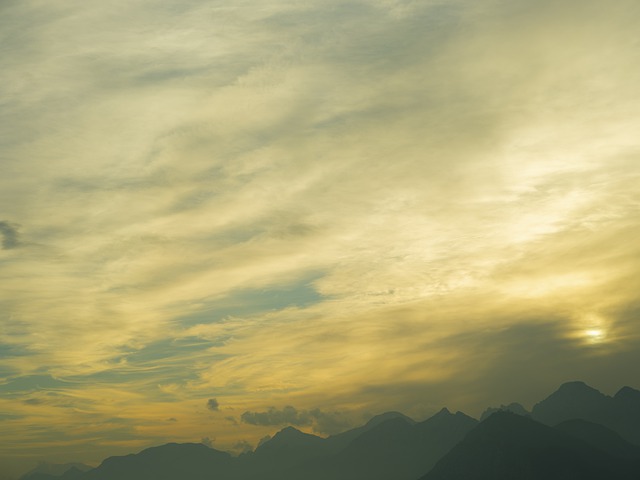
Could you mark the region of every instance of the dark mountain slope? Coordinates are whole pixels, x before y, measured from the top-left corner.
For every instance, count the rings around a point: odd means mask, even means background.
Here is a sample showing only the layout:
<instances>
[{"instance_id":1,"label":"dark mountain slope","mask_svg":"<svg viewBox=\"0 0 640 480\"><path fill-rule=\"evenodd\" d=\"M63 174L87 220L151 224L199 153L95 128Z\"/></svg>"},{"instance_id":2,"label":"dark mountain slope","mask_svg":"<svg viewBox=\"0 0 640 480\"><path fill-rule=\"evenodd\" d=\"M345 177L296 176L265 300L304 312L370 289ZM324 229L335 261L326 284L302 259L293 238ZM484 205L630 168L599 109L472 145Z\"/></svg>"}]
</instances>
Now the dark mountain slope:
<instances>
[{"instance_id":1,"label":"dark mountain slope","mask_svg":"<svg viewBox=\"0 0 640 480\"><path fill-rule=\"evenodd\" d=\"M583 441L596 448L616 457L632 459L640 459L640 447L630 443L625 440L618 434L614 431L602 425L579 419L572 419L556 425L555 429L559 430Z\"/></svg>"},{"instance_id":2,"label":"dark mountain slope","mask_svg":"<svg viewBox=\"0 0 640 480\"><path fill-rule=\"evenodd\" d=\"M502 405L499 407L490 407L485 410L480 417L480 421L483 421L487 418L492 414L499 411L507 411L518 414L524 416L531 416L531 413L526 410L521 404L515 402L508 405Z\"/></svg>"},{"instance_id":3,"label":"dark mountain slope","mask_svg":"<svg viewBox=\"0 0 640 480\"><path fill-rule=\"evenodd\" d=\"M343 450L336 454L305 463L295 470L290 472L287 478L313 480L355 480L359 479L376 480L413 480L429 469L451 448L458 442L476 425L477 421L459 412L455 415L445 409L424 422L416 423L399 416L383 422L358 436Z\"/></svg>"},{"instance_id":4,"label":"dark mountain slope","mask_svg":"<svg viewBox=\"0 0 640 480\"><path fill-rule=\"evenodd\" d=\"M226 479L230 474L234 459L227 453L218 451L207 447L201 444L171 444L150 448L134 455L120 456L107 458L100 466L82 475L80 480L176 480L180 479L191 480L205 480Z\"/></svg>"},{"instance_id":5,"label":"dark mountain slope","mask_svg":"<svg viewBox=\"0 0 640 480\"><path fill-rule=\"evenodd\" d=\"M640 446L640 391L627 386L625 386L616 393L613 398L613 403L616 413L612 427L626 439Z\"/></svg>"},{"instance_id":6,"label":"dark mountain slope","mask_svg":"<svg viewBox=\"0 0 640 480\"><path fill-rule=\"evenodd\" d=\"M326 439L330 450L333 452L337 452L343 449L356 438L368 431L376 427L382 423L392 419L399 418L410 424L415 424L416 422L412 419L398 412L388 412L372 417L365 425L334 435L330 436Z\"/></svg>"},{"instance_id":7,"label":"dark mountain slope","mask_svg":"<svg viewBox=\"0 0 640 480\"><path fill-rule=\"evenodd\" d=\"M532 414L533 419L548 425L555 425L563 421L578 418L600 423L608 422L609 418L608 412L611 398L582 382L570 382L561 385L559 389L533 407Z\"/></svg>"},{"instance_id":8,"label":"dark mountain slope","mask_svg":"<svg viewBox=\"0 0 640 480\"><path fill-rule=\"evenodd\" d=\"M570 419L582 419L606 426L619 434L628 441L640 446L640 392L630 387L624 387L613 397L606 396L597 390L581 382L570 382L561 385L559 389L544 400L535 405L532 410L532 418L542 423L552 426Z\"/></svg>"},{"instance_id":9,"label":"dark mountain slope","mask_svg":"<svg viewBox=\"0 0 640 480\"><path fill-rule=\"evenodd\" d=\"M72 479L87 471L93 469L90 466L80 463L54 464L46 462L40 462L37 467L20 477L20 480L45 480L61 478Z\"/></svg>"},{"instance_id":10,"label":"dark mountain slope","mask_svg":"<svg viewBox=\"0 0 640 480\"><path fill-rule=\"evenodd\" d=\"M630 480L639 478L640 472L634 463L611 455L590 445L576 437L521 416L508 412L497 412L481 423L461 442L442 458L431 471L424 476L422 480L602 480Z\"/></svg>"},{"instance_id":11,"label":"dark mountain slope","mask_svg":"<svg viewBox=\"0 0 640 480\"><path fill-rule=\"evenodd\" d=\"M308 460L328 454L329 449L325 439L302 432L292 427L286 427L260 446L253 452L240 457L237 471L240 478L281 478L285 471L295 467Z\"/></svg>"}]
</instances>

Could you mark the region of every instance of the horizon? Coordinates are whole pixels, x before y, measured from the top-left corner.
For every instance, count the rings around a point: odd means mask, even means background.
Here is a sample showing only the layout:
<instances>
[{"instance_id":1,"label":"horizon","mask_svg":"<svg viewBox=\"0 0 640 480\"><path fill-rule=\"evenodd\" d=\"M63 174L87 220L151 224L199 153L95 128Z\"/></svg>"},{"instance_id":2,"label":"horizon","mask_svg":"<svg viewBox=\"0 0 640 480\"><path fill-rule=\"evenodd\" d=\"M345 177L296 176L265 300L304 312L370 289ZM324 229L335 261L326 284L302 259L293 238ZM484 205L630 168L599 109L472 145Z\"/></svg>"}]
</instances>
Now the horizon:
<instances>
[{"instance_id":1,"label":"horizon","mask_svg":"<svg viewBox=\"0 0 640 480\"><path fill-rule=\"evenodd\" d=\"M10 479L41 458L90 463L167 442L204 441L237 455L287 424L322 437L352 428L377 412L396 411L421 420L446 407L478 418L485 408L518 401L528 409L563 383L578 379L608 395L625 385L636 388L640 361L640 138L639 8L637 1L552 0L269 0L144 0L129 2L7 0L0 5L0 36L3 40L0 77L0 480Z\"/></svg>"},{"instance_id":2,"label":"horizon","mask_svg":"<svg viewBox=\"0 0 640 480\"><path fill-rule=\"evenodd\" d=\"M489 406L483 411L483 415L473 416L468 415L464 412L449 409L445 407L423 419L415 419L405 415L401 412L395 411L382 412L374 415L366 420L360 425L355 425L339 432L328 435L319 435L315 432L310 432L308 428L288 424L261 439L254 447L241 452L221 449L213 445L209 438L204 438L200 441L186 442L170 442L154 445L148 445L137 451L130 452L124 455L138 454L145 450L172 445L202 445L208 448L228 453L235 457L254 452L263 444L275 438L279 433L290 430L313 435L319 438L327 439L335 435L339 435L346 432L363 427L378 417L384 417L390 414L398 414L417 424L425 422L444 413L453 416L462 414L479 422L483 422L497 412L505 412L520 416L522 413L515 413L508 408L515 404L525 408L527 417L532 414L535 406L542 403L556 393L569 385L583 385L589 390L595 388L580 380L572 380L561 384L555 391L550 393L548 397L542 398L529 408L517 402L511 402L500 405ZM69 462L52 462L45 460L38 461L37 465L32 465L32 467L60 466L75 463L79 463L92 468L98 467L108 457L95 464L90 464L75 461ZM623 385L614 394L629 388L640 394L640 390L628 385ZM608 398L613 398L614 396L594 389ZM30 468L21 473L25 474L34 469ZM487 418L480 418L488 413Z\"/></svg>"},{"instance_id":3,"label":"horizon","mask_svg":"<svg viewBox=\"0 0 640 480\"><path fill-rule=\"evenodd\" d=\"M41 458L27 467L25 463L15 472L13 477L9 476L5 478L17 478L33 470L37 467L48 466L57 466L75 463L79 463L95 469L107 458L137 454L147 449L161 447L167 445L178 445L182 444L197 445L202 445L208 448L228 453L235 457L253 452L264 443L272 439L281 432L291 429L321 438L327 438L356 429L363 427L376 418L386 416L390 414L398 414L408 418L413 422L419 423L424 422L445 412L453 416L460 413L479 422L484 422L483 415L489 413L487 418L498 411L514 412L508 408L515 404L522 407L526 410L527 416L531 414L535 406L543 401L567 385L583 385L588 389L594 389L606 397L611 398L622 390L630 388L636 392L640 391L631 385L620 386L615 392L610 393L602 392L598 389L580 380L571 380L558 385L556 390L550 392L548 397L541 398L529 407L518 402L506 400L503 404L486 406L480 415L469 415L468 413L445 406L423 418L417 419L398 411L387 411L374 414L367 418L360 424L352 425L341 430L330 434L319 434L308 426L294 425L290 423L284 422L275 430L260 439L256 445L244 444L244 451L239 451L235 448L227 449L214 445L211 439L207 437L198 440L179 442L169 441L157 444L151 444L145 445L134 451L123 452L118 455L108 455L97 462L89 463L81 461L77 459L69 458L65 461L53 461L49 459ZM496 411L490 413L491 409Z\"/></svg>"}]
</instances>

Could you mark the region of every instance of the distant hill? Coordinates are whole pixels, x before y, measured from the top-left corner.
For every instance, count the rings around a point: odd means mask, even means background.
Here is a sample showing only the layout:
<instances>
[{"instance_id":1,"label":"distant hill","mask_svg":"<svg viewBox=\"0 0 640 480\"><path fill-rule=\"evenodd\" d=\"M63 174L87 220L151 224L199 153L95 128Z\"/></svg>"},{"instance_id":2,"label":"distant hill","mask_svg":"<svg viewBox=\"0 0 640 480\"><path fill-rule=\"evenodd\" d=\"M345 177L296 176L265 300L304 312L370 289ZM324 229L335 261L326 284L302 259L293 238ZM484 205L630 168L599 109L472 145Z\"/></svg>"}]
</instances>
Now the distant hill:
<instances>
[{"instance_id":1,"label":"distant hill","mask_svg":"<svg viewBox=\"0 0 640 480\"><path fill-rule=\"evenodd\" d=\"M397 480L413 480L430 468L477 424L476 420L459 412L454 415L445 409L425 421L417 423L406 417L396 415L369 428L356 437L340 452L304 463L282 477L291 480L303 478L307 480L355 480L359 479L376 480L392 479Z\"/></svg>"},{"instance_id":2,"label":"distant hill","mask_svg":"<svg viewBox=\"0 0 640 480\"><path fill-rule=\"evenodd\" d=\"M555 428L572 436L578 438L592 446L617 457L633 459L640 458L640 447L630 443L625 440L618 434L605 426L580 419L574 419L559 423Z\"/></svg>"},{"instance_id":3,"label":"distant hill","mask_svg":"<svg viewBox=\"0 0 640 480\"><path fill-rule=\"evenodd\" d=\"M107 458L96 469L80 464L52 465L42 464L19 480L353 480L533 480L640 480L640 391L624 386L612 398L581 382L569 382L533 407L531 414L522 405L515 403L487 409L479 422L461 412L453 413L445 408L425 421L417 422L398 412L388 412L374 417L364 425L324 439L288 426L250 452L237 457L199 444L168 444L147 449L135 454Z\"/></svg>"},{"instance_id":4,"label":"distant hill","mask_svg":"<svg viewBox=\"0 0 640 480\"><path fill-rule=\"evenodd\" d=\"M637 461L599 449L577 437L522 416L503 411L495 413L479 425L437 463L437 465L420 480L565 480L569 479L592 480L637 480L640 476L640 465ZM630 446L627 442L621 449L627 450ZM588 437L595 432L587 432ZM597 445L601 440L594 440Z\"/></svg>"},{"instance_id":5,"label":"distant hill","mask_svg":"<svg viewBox=\"0 0 640 480\"><path fill-rule=\"evenodd\" d=\"M521 404L515 402L508 405L502 405L499 407L490 407L485 410L480 417L480 421L483 421L487 418L492 414L499 411L507 411L524 416L531 416L531 412L527 411Z\"/></svg>"},{"instance_id":6,"label":"distant hill","mask_svg":"<svg viewBox=\"0 0 640 480\"><path fill-rule=\"evenodd\" d=\"M40 462L37 467L21 476L19 480L47 480L63 478L66 480L71 480L76 478L84 472L92 469L94 467L80 463L73 463L57 464L46 462Z\"/></svg>"},{"instance_id":7,"label":"distant hill","mask_svg":"<svg viewBox=\"0 0 640 480\"><path fill-rule=\"evenodd\" d=\"M133 455L111 457L104 460L100 466L83 474L79 479L84 480L176 480L180 479L191 480L211 480L217 478L226 478L231 472L234 460L228 453L215 450L201 444L180 444L173 443L147 449L137 454Z\"/></svg>"},{"instance_id":8,"label":"distant hill","mask_svg":"<svg viewBox=\"0 0 640 480\"><path fill-rule=\"evenodd\" d=\"M281 478L283 472L311 459L325 455L329 453L329 447L323 438L302 432L292 427L286 427L260 446L253 452L242 456L237 465L236 474L239 478Z\"/></svg>"},{"instance_id":9,"label":"distant hill","mask_svg":"<svg viewBox=\"0 0 640 480\"><path fill-rule=\"evenodd\" d=\"M562 385L548 397L534 406L532 410L532 418L545 424L553 426L565 421L575 419L581 419L606 426L616 432L628 441L640 446L640 392L630 387L624 387L618 391L614 397L607 396L582 382L570 382Z\"/></svg>"},{"instance_id":10,"label":"distant hill","mask_svg":"<svg viewBox=\"0 0 640 480\"><path fill-rule=\"evenodd\" d=\"M346 447L349 443L362 434L389 420L399 418L410 424L415 424L416 422L402 413L393 411L374 416L365 425L334 435L330 436L326 439L331 451L336 452L341 450Z\"/></svg>"},{"instance_id":11,"label":"distant hill","mask_svg":"<svg viewBox=\"0 0 640 480\"><path fill-rule=\"evenodd\" d=\"M144 450L137 454L107 458L99 467L80 475L77 480L258 480L310 480L319 479L344 480L373 479L414 480L427 470L477 424L476 420L459 412L454 414L444 409L431 418L419 423L397 412L391 412L375 417L363 426L326 439L302 432L292 427L284 428L254 451L236 458L200 444L169 444ZM40 480L76 480L53 477Z\"/></svg>"}]
</instances>

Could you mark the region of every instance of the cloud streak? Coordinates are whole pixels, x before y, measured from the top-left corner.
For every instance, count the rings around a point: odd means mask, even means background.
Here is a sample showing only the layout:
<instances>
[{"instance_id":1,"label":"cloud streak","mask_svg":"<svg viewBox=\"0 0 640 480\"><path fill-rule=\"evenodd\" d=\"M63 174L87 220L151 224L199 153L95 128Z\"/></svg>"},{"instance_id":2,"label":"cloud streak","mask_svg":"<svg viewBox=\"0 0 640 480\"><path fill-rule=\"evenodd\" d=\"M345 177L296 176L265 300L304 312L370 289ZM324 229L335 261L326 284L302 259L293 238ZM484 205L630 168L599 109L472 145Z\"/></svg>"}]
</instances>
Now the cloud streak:
<instances>
[{"instance_id":1,"label":"cloud streak","mask_svg":"<svg viewBox=\"0 0 640 480\"><path fill-rule=\"evenodd\" d=\"M0 221L0 234L3 238L2 239L2 248L6 250L17 248L19 245L19 237L17 227L16 225L6 221Z\"/></svg>"},{"instance_id":2,"label":"cloud streak","mask_svg":"<svg viewBox=\"0 0 640 480\"><path fill-rule=\"evenodd\" d=\"M288 405L280 409L271 407L265 411L258 412L246 411L240 415L240 420L246 424L264 426L279 426L292 425L300 427L306 427L310 426L317 432L326 434L337 433L346 430L350 425L350 421L345 415L336 412L332 413L324 412L317 408L309 410L299 410L292 406Z\"/></svg>"},{"instance_id":3,"label":"cloud streak","mask_svg":"<svg viewBox=\"0 0 640 480\"><path fill-rule=\"evenodd\" d=\"M28 1L3 4L0 26L3 35L0 156L0 246L0 392L0 410L8 414L0 441L22 449L38 440L42 445L81 422L89 427L64 441L76 446L91 439L95 462L118 441L118 447L215 437L217 446L255 443L283 422L324 433L337 431L365 411L402 410L418 418L444 406L481 411L488 405L513 400L508 388L525 404L535 387L579 377L603 390L630 383L625 366L639 342L635 327L639 266L638 119L640 115L640 69L636 61L638 11L634 1L621 0L614 8L595 1L406 2L242 2L73 2L64 7ZM539 372L527 370L526 381L506 366L535 359L535 350L557 360L564 379L545 380ZM237 424L211 413L211 399L224 405L225 415L248 420ZM501 398L484 398L475 377L483 380ZM127 420L126 428L106 422L114 417ZM534 352L518 340L536 338ZM596 341L584 332L605 331Z\"/></svg>"}]
</instances>

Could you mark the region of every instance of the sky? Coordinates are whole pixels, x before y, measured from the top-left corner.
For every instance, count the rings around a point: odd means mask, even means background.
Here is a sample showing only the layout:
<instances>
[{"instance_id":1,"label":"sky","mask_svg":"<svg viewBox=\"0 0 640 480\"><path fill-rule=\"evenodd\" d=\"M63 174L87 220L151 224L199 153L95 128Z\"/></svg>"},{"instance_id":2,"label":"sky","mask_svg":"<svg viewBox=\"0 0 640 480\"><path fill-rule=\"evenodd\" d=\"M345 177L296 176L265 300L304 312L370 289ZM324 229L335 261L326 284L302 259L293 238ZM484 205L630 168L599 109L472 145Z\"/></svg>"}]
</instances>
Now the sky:
<instances>
[{"instance_id":1,"label":"sky","mask_svg":"<svg viewBox=\"0 0 640 480\"><path fill-rule=\"evenodd\" d=\"M421 421L445 406L477 417L487 406L518 401L529 408L566 381L582 380L610 395L624 385L640 387L640 116L640 4L635 0L232 0L2 0L0 14L0 478L9 478L40 460L99 462L104 458L171 441L200 441L237 454L288 424L322 436L362 424L370 415L396 409Z\"/></svg>"}]
</instances>

